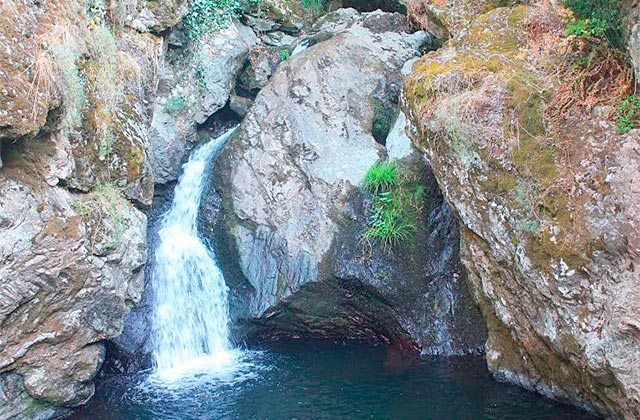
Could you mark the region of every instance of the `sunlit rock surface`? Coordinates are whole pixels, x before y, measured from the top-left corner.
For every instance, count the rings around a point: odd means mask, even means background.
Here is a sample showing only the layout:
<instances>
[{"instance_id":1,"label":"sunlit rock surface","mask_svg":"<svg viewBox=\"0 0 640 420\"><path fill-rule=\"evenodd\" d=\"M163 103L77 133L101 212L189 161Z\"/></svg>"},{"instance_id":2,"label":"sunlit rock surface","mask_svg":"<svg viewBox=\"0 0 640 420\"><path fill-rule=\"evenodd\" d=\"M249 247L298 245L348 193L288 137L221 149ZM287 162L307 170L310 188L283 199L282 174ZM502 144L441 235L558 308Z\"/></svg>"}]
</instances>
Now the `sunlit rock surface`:
<instances>
[{"instance_id":1,"label":"sunlit rock surface","mask_svg":"<svg viewBox=\"0 0 640 420\"><path fill-rule=\"evenodd\" d=\"M615 134L615 123L574 98L567 106L562 94L573 81L553 78L567 61L571 50L557 11L549 4L534 7L499 8L476 18L466 34L418 60L407 82L405 110L419 129L413 136L415 146L426 153L447 201L453 206L462 223L462 258L488 323L487 362L496 376L550 395L595 408L605 414L629 418L640 417L640 298L638 262L639 249L640 157L636 151L640 138L638 129L623 136ZM622 83L618 88L632 90L612 74L604 74L599 83ZM601 95L599 101L611 100Z\"/></svg>"}]
</instances>

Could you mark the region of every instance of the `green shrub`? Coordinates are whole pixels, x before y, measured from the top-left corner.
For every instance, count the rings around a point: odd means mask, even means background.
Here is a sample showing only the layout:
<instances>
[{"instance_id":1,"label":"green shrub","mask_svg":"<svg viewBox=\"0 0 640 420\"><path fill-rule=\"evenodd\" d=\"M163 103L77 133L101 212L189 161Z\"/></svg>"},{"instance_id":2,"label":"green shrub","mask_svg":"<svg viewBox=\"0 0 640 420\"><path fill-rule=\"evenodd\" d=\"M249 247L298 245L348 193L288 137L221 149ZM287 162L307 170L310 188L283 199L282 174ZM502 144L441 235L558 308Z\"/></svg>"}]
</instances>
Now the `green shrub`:
<instances>
[{"instance_id":1,"label":"green shrub","mask_svg":"<svg viewBox=\"0 0 640 420\"><path fill-rule=\"evenodd\" d=\"M621 135L627 133L640 124L640 95L630 95L617 107L618 118L616 127L617 133Z\"/></svg>"},{"instance_id":2,"label":"green shrub","mask_svg":"<svg viewBox=\"0 0 640 420\"><path fill-rule=\"evenodd\" d=\"M223 28L233 19L240 17L243 11L261 2L261 0L191 0L191 4L188 12L183 21L186 28L186 33L189 40L194 43L199 43L202 37L209 32L214 32Z\"/></svg>"},{"instance_id":3,"label":"green shrub","mask_svg":"<svg viewBox=\"0 0 640 420\"><path fill-rule=\"evenodd\" d=\"M397 185L398 179L397 169L394 164L386 162L380 162L371 167L364 177L363 186L367 191L374 193L379 193L382 191L388 191Z\"/></svg>"},{"instance_id":4,"label":"green shrub","mask_svg":"<svg viewBox=\"0 0 640 420\"><path fill-rule=\"evenodd\" d=\"M579 36L585 38L604 37L614 46L619 47L623 45L623 38L621 33L620 18L620 8L618 0L563 0L564 5L573 11L576 19L568 24L566 28L567 34Z\"/></svg>"},{"instance_id":5,"label":"green shrub","mask_svg":"<svg viewBox=\"0 0 640 420\"><path fill-rule=\"evenodd\" d=\"M183 109L186 104L186 99L182 96L174 96L169 98L166 103L164 109L169 114L174 114Z\"/></svg>"}]
</instances>

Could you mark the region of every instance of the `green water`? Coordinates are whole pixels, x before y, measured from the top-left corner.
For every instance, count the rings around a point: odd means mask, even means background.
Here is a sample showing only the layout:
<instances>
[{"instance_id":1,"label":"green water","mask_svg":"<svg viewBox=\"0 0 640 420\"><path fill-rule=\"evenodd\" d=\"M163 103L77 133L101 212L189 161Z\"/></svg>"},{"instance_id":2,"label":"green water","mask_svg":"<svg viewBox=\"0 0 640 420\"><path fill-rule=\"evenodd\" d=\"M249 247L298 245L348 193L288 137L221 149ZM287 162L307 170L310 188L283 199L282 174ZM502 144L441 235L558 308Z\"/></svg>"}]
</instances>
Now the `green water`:
<instances>
[{"instance_id":1,"label":"green water","mask_svg":"<svg viewBox=\"0 0 640 420\"><path fill-rule=\"evenodd\" d=\"M170 385L155 384L144 374L132 376L101 376L95 397L86 407L72 415L72 419L379 419L589 419L595 418L576 408L551 401L517 387L497 382L490 376L481 357L414 360L380 347L309 342L280 343L265 349L246 351L233 372L213 377L206 375Z\"/></svg>"}]
</instances>

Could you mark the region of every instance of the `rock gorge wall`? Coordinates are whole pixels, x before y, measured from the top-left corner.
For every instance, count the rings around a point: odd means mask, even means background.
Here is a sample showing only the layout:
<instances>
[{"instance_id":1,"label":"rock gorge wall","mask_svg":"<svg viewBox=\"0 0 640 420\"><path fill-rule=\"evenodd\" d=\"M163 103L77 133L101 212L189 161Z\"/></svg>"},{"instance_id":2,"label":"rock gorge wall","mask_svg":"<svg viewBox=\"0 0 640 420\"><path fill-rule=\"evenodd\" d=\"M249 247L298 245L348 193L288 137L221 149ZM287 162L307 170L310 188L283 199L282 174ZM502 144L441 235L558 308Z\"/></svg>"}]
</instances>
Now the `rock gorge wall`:
<instances>
[{"instance_id":1,"label":"rock gorge wall","mask_svg":"<svg viewBox=\"0 0 640 420\"><path fill-rule=\"evenodd\" d=\"M575 39L567 38L557 5L543 1L536 4L497 8L477 16L448 15L449 7L459 11L456 1L433 7L452 23L454 38L437 51L425 55L415 65L406 82L404 108L417 129L413 137L414 145L426 153L446 199L452 204L462 223L461 253L476 295L488 322L487 363L496 376L543 393L595 409L608 416L636 418L640 415L640 306L638 260L639 221L638 154L639 130L617 136L607 106L612 94L601 91L595 103L581 103L579 93L568 88L577 74L564 71L576 56ZM620 69L599 75L598 86L607 85L632 93L623 64ZM632 59L638 46L632 28L629 46ZM574 96L568 105L563 95L569 91ZM586 89L598 89L587 82Z\"/></svg>"},{"instance_id":2,"label":"rock gorge wall","mask_svg":"<svg viewBox=\"0 0 640 420\"><path fill-rule=\"evenodd\" d=\"M296 2L273 0L265 3L266 14L250 13L189 49L182 20L189 6L182 0L93 3L6 0L0 7L0 37L6 50L0 60L0 417L50 418L86 401L93 393L93 379L105 357L103 342L125 332L113 345L134 361L120 370L138 369L148 354L148 292L141 309L126 317L141 298L148 240L145 214L154 196L154 183L162 184L154 205L170 197L171 185L190 150L217 127L221 113L247 114L239 133L220 156L201 215L202 231L217 247L231 281L235 318L251 319L265 338L305 335L382 340L429 354L459 354L482 350L488 324L487 362L497 377L616 416L639 418L638 223L638 129L619 137L607 115L611 104L601 103L552 118L555 98L569 78L553 71L567 62L570 49L555 4L542 1L519 7L505 1L407 1L410 21L399 15L341 9L317 21ZM372 207L372 197L359 188L367 168L384 157L395 161L405 177L426 187L416 234L394 252L364 246L360 240ZM401 113L391 134L374 138L371 130L381 106L393 108L401 98L409 123ZM625 28L631 59L638 73L638 8L626 1ZM406 61L438 47L449 36L445 46L406 66ZM397 1L381 1L380 8L397 11ZM358 1L337 3L365 7ZM426 32L410 33L419 24ZM215 235L224 227L230 235Z\"/></svg>"},{"instance_id":3,"label":"rock gorge wall","mask_svg":"<svg viewBox=\"0 0 640 420\"><path fill-rule=\"evenodd\" d=\"M5 1L0 7L0 19L3 53L0 59L0 143L2 167L0 174L0 418L48 418L87 401L94 393L93 379L104 358L103 341L119 335L129 309L139 301L143 285L143 269L146 259L146 216L131 203L141 207L151 205L153 182L148 154L148 101L155 91L158 60L163 54L163 39L148 31L163 31L180 17L160 11L162 19L143 2L128 5L129 10L92 8L75 1L60 2ZM144 15L147 27L141 33L130 28Z\"/></svg>"}]
</instances>

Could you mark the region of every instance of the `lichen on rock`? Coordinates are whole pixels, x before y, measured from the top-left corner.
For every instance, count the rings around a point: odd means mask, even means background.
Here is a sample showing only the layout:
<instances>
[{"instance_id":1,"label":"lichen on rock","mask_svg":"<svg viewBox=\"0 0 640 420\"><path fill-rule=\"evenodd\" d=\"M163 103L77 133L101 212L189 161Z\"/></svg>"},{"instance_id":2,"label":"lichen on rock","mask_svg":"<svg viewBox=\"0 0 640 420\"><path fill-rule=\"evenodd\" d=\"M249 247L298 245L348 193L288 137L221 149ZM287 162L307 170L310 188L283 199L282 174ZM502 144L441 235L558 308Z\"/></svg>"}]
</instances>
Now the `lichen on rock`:
<instances>
[{"instance_id":1,"label":"lichen on rock","mask_svg":"<svg viewBox=\"0 0 640 420\"><path fill-rule=\"evenodd\" d=\"M630 210L639 199L634 187L623 192L615 187L623 177L633 184L626 168L639 166L637 160L622 152L638 142L637 131L618 138L611 121L595 120L591 110L574 103L560 115L555 107L565 76L556 70L572 60L571 39L567 39L557 8L543 1L539 5L498 8L475 18L461 35L417 61L406 83L405 110L419 129L413 139L416 146L426 152L447 200L453 205L462 222L462 257L488 322L487 362L496 376L602 412L631 418L639 416L638 374L640 341L633 338L640 302L637 293L636 271L638 222ZM601 84L616 82L616 74L605 76ZM611 310L612 306L624 305L625 310Z\"/></svg>"}]
</instances>

